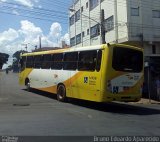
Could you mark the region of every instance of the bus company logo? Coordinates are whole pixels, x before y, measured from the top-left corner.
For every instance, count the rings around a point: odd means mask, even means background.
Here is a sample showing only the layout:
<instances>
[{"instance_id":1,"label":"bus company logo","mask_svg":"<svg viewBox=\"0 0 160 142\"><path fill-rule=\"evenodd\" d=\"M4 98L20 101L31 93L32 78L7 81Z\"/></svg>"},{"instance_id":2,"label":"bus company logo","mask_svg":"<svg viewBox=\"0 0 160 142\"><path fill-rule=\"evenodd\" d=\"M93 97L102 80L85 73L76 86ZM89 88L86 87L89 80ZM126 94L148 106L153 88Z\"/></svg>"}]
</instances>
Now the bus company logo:
<instances>
[{"instance_id":1,"label":"bus company logo","mask_svg":"<svg viewBox=\"0 0 160 142\"><path fill-rule=\"evenodd\" d=\"M125 75L127 76L129 80L133 80L133 76L132 76L128 74L129 75Z\"/></svg>"},{"instance_id":2,"label":"bus company logo","mask_svg":"<svg viewBox=\"0 0 160 142\"><path fill-rule=\"evenodd\" d=\"M88 83L88 77L84 77L84 83Z\"/></svg>"},{"instance_id":3,"label":"bus company logo","mask_svg":"<svg viewBox=\"0 0 160 142\"><path fill-rule=\"evenodd\" d=\"M56 74L54 74L54 78L58 78L58 75Z\"/></svg>"}]
</instances>

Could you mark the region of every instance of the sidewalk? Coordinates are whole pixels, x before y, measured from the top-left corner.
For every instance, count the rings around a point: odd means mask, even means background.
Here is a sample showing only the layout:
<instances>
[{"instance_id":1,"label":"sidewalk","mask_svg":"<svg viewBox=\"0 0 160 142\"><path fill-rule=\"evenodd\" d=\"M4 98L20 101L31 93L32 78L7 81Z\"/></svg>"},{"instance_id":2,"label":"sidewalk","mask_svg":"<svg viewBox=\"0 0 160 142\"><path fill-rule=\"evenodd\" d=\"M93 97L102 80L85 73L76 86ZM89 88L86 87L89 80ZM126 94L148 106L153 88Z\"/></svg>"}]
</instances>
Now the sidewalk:
<instances>
[{"instance_id":1,"label":"sidewalk","mask_svg":"<svg viewBox=\"0 0 160 142\"><path fill-rule=\"evenodd\" d=\"M137 102L129 102L132 104L160 104L160 101L156 101L151 99L149 102L149 99L143 98L141 98L141 100Z\"/></svg>"}]
</instances>

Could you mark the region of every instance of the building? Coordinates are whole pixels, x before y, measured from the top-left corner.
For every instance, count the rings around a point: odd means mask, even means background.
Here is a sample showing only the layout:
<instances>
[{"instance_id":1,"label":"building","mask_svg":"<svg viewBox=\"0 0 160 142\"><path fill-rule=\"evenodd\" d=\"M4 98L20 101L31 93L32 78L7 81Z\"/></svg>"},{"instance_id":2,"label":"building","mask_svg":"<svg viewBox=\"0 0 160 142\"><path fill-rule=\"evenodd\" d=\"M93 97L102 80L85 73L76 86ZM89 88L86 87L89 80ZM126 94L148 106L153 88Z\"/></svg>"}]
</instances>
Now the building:
<instances>
[{"instance_id":1,"label":"building","mask_svg":"<svg viewBox=\"0 0 160 142\"><path fill-rule=\"evenodd\" d=\"M122 43L139 46L139 47L144 48L145 62L146 66L148 64L150 65L145 67L145 82L148 82L148 78L151 85L153 85L150 90L153 90L154 86L155 79L160 75L160 0L75 0L69 10L70 16L69 20L70 46L73 47L92 45L101 44L102 42L102 34L105 29L105 39L106 43ZM103 21L103 17L102 10L104 10L104 23Z\"/></svg>"}]
</instances>

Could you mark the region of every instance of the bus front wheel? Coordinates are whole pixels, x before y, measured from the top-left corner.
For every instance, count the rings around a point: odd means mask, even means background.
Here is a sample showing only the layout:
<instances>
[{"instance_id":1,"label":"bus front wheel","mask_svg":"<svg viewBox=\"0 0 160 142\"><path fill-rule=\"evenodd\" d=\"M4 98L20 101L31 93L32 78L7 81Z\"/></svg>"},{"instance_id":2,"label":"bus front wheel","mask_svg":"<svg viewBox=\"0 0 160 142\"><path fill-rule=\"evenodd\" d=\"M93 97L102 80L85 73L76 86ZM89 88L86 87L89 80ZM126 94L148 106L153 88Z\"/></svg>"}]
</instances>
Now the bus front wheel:
<instances>
[{"instance_id":1,"label":"bus front wheel","mask_svg":"<svg viewBox=\"0 0 160 142\"><path fill-rule=\"evenodd\" d=\"M31 91L30 83L29 79L27 79L25 85L26 85L26 89L27 91Z\"/></svg>"},{"instance_id":2,"label":"bus front wheel","mask_svg":"<svg viewBox=\"0 0 160 142\"><path fill-rule=\"evenodd\" d=\"M63 84L59 84L61 85L58 85L57 90L57 99L58 101L65 102L66 100L66 89L64 85Z\"/></svg>"}]
</instances>

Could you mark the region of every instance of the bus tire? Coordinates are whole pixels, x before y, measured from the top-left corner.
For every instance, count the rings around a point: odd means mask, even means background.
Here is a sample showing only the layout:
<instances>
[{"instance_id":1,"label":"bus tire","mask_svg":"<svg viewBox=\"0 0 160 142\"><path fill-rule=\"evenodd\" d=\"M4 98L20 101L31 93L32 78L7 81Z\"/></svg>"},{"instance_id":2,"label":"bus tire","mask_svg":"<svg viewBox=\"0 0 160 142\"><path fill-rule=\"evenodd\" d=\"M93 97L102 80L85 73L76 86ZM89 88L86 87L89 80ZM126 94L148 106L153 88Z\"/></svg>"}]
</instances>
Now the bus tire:
<instances>
[{"instance_id":1,"label":"bus tire","mask_svg":"<svg viewBox=\"0 0 160 142\"><path fill-rule=\"evenodd\" d=\"M66 89L64 85L63 84L59 84L57 88L57 100L62 102L66 102Z\"/></svg>"},{"instance_id":2,"label":"bus tire","mask_svg":"<svg viewBox=\"0 0 160 142\"><path fill-rule=\"evenodd\" d=\"M25 83L26 87L26 89L29 93L31 90L30 83L29 79L26 79Z\"/></svg>"}]
</instances>

